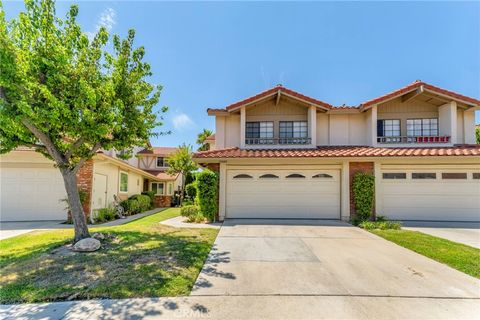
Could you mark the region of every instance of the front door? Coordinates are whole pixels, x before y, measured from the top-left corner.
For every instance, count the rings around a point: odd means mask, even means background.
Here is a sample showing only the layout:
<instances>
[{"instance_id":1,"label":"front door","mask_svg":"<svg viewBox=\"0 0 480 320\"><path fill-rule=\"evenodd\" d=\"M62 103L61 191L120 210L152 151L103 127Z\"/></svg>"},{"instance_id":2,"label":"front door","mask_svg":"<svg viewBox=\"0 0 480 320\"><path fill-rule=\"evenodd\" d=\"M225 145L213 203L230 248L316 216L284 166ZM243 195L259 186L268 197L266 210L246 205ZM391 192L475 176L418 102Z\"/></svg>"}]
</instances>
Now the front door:
<instances>
[{"instance_id":1,"label":"front door","mask_svg":"<svg viewBox=\"0 0 480 320\"><path fill-rule=\"evenodd\" d=\"M93 198L92 207L94 210L97 209L106 208L107 206L107 176L100 174L94 174L93 189Z\"/></svg>"}]
</instances>

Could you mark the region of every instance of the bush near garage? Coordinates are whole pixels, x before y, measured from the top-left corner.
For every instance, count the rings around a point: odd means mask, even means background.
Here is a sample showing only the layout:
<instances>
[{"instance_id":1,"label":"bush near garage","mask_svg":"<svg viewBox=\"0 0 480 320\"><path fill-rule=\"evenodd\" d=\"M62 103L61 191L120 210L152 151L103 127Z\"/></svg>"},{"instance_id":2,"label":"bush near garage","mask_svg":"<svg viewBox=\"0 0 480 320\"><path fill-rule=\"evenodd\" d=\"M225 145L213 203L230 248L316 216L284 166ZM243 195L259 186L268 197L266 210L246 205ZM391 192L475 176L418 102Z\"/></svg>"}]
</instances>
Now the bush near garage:
<instances>
[{"instance_id":1,"label":"bush near garage","mask_svg":"<svg viewBox=\"0 0 480 320\"><path fill-rule=\"evenodd\" d=\"M115 209L113 208L103 208L97 210L94 220L95 223L102 223L110 221L115 219Z\"/></svg>"},{"instance_id":2,"label":"bush near garage","mask_svg":"<svg viewBox=\"0 0 480 320\"><path fill-rule=\"evenodd\" d=\"M200 212L208 221L213 221L218 211L218 175L214 172L209 170L205 170L197 174L197 197L196 197Z\"/></svg>"},{"instance_id":3,"label":"bush near garage","mask_svg":"<svg viewBox=\"0 0 480 320\"><path fill-rule=\"evenodd\" d=\"M195 181L191 183L187 185L186 185L185 189L188 199L194 201L195 197L196 199L197 191L197 182Z\"/></svg>"},{"instance_id":4,"label":"bush near garage","mask_svg":"<svg viewBox=\"0 0 480 320\"><path fill-rule=\"evenodd\" d=\"M401 222L393 221L364 221L359 224L359 228L360 227L367 230L376 230L374 229L381 230L400 230L402 226Z\"/></svg>"},{"instance_id":5,"label":"bush near garage","mask_svg":"<svg viewBox=\"0 0 480 320\"><path fill-rule=\"evenodd\" d=\"M360 222L361 221L367 221L371 219L372 215L374 202L375 184L375 178L372 174L361 172L359 172L354 175L352 185L356 216L355 220Z\"/></svg>"},{"instance_id":6,"label":"bush near garage","mask_svg":"<svg viewBox=\"0 0 480 320\"><path fill-rule=\"evenodd\" d=\"M185 205L181 207L181 212L180 212L182 216L187 217L187 222L197 222L195 223L205 222L206 218L204 217L200 211L199 207L196 205Z\"/></svg>"}]
</instances>

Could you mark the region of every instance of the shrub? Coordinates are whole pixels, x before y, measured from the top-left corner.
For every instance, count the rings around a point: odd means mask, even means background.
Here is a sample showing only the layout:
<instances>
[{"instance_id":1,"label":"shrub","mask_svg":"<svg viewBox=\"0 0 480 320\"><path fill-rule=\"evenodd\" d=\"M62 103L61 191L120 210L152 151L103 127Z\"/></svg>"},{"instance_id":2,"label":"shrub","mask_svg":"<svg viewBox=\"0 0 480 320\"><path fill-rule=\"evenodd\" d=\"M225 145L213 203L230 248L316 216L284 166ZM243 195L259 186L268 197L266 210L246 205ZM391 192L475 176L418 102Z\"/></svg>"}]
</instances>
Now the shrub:
<instances>
[{"instance_id":1,"label":"shrub","mask_svg":"<svg viewBox=\"0 0 480 320\"><path fill-rule=\"evenodd\" d=\"M197 174L197 199L200 212L208 221L213 221L218 210L217 200L218 184L218 178L217 174L209 170L205 170Z\"/></svg>"},{"instance_id":2,"label":"shrub","mask_svg":"<svg viewBox=\"0 0 480 320\"><path fill-rule=\"evenodd\" d=\"M154 207L154 202L155 192L153 191L145 191L140 194L149 196L150 200L150 209L153 209Z\"/></svg>"},{"instance_id":3,"label":"shrub","mask_svg":"<svg viewBox=\"0 0 480 320\"><path fill-rule=\"evenodd\" d=\"M119 204L124 208L126 214L130 214L129 215L138 213L146 211L150 209L151 205L151 198L147 195L142 195L139 194L131 196L129 199L123 201Z\"/></svg>"},{"instance_id":4,"label":"shrub","mask_svg":"<svg viewBox=\"0 0 480 320\"><path fill-rule=\"evenodd\" d=\"M188 197L188 199L192 200L195 199L197 192L197 185L196 181L191 183L187 185L186 184L185 190Z\"/></svg>"},{"instance_id":5,"label":"shrub","mask_svg":"<svg viewBox=\"0 0 480 320\"><path fill-rule=\"evenodd\" d=\"M354 175L353 180L353 195L356 212L357 216L363 221L369 220L372 214L373 207L374 201L375 183L374 176L371 174L359 172Z\"/></svg>"},{"instance_id":6,"label":"shrub","mask_svg":"<svg viewBox=\"0 0 480 320\"><path fill-rule=\"evenodd\" d=\"M115 209L113 208L103 208L97 210L95 220L94 218L95 223L101 223L110 221L115 219Z\"/></svg>"},{"instance_id":7,"label":"shrub","mask_svg":"<svg viewBox=\"0 0 480 320\"><path fill-rule=\"evenodd\" d=\"M383 230L400 230L402 225L401 222L391 221L379 221L381 222L375 221L363 221L358 225L362 228L368 230L378 229Z\"/></svg>"},{"instance_id":8,"label":"shrub","mask_svg":"<svg viewBox=\"0 0 480 320\"><path fill-rule=\"evenodd\" d=\"M182 207L180 211L180 214L185 217L189 217L195 215L199 212L199 210L198 206L194 205L186 205Z\"/></svg>"}]
</instances>

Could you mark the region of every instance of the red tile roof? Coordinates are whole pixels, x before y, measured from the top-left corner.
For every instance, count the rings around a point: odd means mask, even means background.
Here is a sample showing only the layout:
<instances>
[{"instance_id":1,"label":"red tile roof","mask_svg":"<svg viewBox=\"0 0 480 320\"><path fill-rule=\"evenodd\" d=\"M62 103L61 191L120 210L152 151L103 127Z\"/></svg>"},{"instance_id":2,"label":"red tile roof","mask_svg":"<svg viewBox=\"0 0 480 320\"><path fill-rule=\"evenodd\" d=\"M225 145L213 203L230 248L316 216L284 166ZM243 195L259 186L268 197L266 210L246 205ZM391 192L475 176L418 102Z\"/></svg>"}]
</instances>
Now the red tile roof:
<instances>
[{"instance_id":1,"label":"red tile roof","mask_svg":"<svg viewBox=\"0 0 480 320\"><path fill-rule=\"evenodd\" d=\"M309 97L297 92L279 85L274 87L255 95L250 97L234 103L226 107L225 110L230 111L235 109L241 106L252 102L259 99L267 97L279 91L291 96L301 99L313 104L321 106L327 109L334 107L329 104L319 100ZM209 110L214 110L213 108ZM223 109L218 109L221 110Z\"/></svg>"},{"instance_id":2,"label":"red tile roof","mask_svg":"<svg viewBox=\"0 0 480 320\"><path fill-rule=\"evenodd\" d=\"M164 170L143 170L152 175L157 177L158 179L163 180L169 181L176 180L177 176L178 178L178 174L176 175L171 175L167 174Z\"/></svg>"},{"instance_id":3,"label":"red tile roof","mask_svg":"<svg viewBox=\"0 0 480 320\"><path fill-rule=\"evenodd\" d=\"M148 155L148 154L153 155L168 155L178 150L178 148L174 147L154 147L150 149L144 149L138 152L137 154L141 154Z\"/></svg>"},{"instance_id":4,"label":"red tile roof","mask_svg":"<svg viewBox=\"0 0 480 320\"><path fill-rule=\"evenodd\" d=\"M394 157L412 157L435 156L480 156L480 145L459 145L452 147L415 147L397 148L354 146L332 146L318 147L315 149L245 149L233 148L218 150L199 152L194 155L195 159L218 158L301 158L308 157L312 158L321 157Z\"/></svg>"},{"instance_id":5,"label":"red tile roof","mask_svg":"<svg viewBox=\"0 0 480 320\"><path fill-rule=\"evenodd\" d=\"M418 88L422 86L426 89L437 93L446 95L456 99L462 100L476 105L480 105L480 100L475 99L447 90L437 87L418 80L404 87L391 92L376 98L364 102L360 105L365 108L366 107L383 102L387 100L401 95L409 92Z\"/></svg>"}]
</instances>

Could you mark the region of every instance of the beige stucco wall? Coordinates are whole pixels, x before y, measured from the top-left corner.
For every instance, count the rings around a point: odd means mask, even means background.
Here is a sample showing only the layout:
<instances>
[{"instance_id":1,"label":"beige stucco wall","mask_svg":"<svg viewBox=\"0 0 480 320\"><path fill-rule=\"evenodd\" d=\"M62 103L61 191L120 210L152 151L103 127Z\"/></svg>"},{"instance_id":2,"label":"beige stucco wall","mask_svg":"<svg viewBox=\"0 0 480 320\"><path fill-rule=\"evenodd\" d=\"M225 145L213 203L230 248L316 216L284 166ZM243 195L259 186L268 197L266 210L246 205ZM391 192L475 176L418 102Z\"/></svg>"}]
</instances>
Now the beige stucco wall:
<instances>
[{"instance_id":1,"label":"beige stucco wall","mask_svg":"<svg viewBox=\"0 0 480 320\"><path fill-rule=\"evenodd\" d=\"M365 145L367 138L365 114L361 113L357 114L334 114L330 115L329 135L330 139L329 144L332 145ZM318 132L318 126L317 128L317 134Z\"/></svg>"},{"instance_id":2,"label":"beige stucco wall","mask_svg":"<svg viewBox=\"0 0 480 320\"><path fill-rule=\"evenodd\" d=\"M457 108L457 120L456 118L457 124L457 143L461 144L465 142L464 135L464 117L463 119L464 113L463 109Z\"/></svg>"},{"instance_id":3,"label":"beige stucco wall","mask_svg":"<svg viewBox=\"0 0 480 320\"><path fill-rule=\"evenodd\" d=\"M143 190L143 177L136 173L126 170L124 170L113 164L107 162L99 161L94 161L94 175L99 174L103 175L107 177L107 204L112 206L113 202L113 195L116 194L123 200L135 194L140 194ZM119 190L119 179L120 171L127 172L128 174L128 192L122 194Z\"/></svg>"},{"instance_id":4,"label":"beige stucco wall","mask_svg":"<svg viewBox=\"0 0 480 320\"><path fill-rule=\"evenodd\" d=\"M323 113L317 112L317 123L316 125L317 145L321 146L323 145L324 146L329 145L330 136L329 135L329 115L325 113Z\"/></svg>"}]
</instances>

